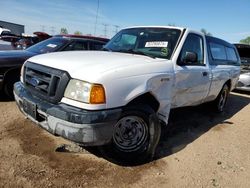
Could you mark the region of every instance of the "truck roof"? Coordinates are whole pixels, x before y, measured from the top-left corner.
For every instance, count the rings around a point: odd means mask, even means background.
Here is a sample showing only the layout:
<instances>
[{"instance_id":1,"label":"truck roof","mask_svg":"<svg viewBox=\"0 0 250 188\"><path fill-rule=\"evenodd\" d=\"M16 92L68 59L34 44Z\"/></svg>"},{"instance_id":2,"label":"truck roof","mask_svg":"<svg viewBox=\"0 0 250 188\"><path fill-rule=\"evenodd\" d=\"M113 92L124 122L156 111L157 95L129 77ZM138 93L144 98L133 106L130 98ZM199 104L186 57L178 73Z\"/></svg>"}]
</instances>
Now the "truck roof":
<instances>
[{"instance_id":1,"label":"truck roof","mask_svg":"<svg viewBox=\"0 0 250 188\"><path fill-rule=\"evenodd\" d=\"M124 29L137 28L166 28L177 29L181 30L188 29L183 27L168 26L159 26L153 25L151 26L133 26L124 28Z\"/></svg>"},{"instance_id":2,"label":"truck roof","mask_svg":"<svg viewBox=\"0 0 250 188\"><path fill-rule=\"evenodd\" d=\"M209 36L205 35L207 41L213 41L219 43L220 43L226 46L235 48L234 45L222 39L211 36Z\"/></svg>"}]
</instances>

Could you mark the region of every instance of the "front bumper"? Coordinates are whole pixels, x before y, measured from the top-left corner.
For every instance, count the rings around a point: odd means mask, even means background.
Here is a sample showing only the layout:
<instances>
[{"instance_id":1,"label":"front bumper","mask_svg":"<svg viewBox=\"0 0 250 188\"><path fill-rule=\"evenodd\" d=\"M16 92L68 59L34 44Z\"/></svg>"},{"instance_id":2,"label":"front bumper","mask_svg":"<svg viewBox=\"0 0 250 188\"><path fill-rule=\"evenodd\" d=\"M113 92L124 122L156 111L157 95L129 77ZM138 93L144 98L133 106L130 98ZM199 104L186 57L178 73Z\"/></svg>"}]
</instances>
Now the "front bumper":
<instances>
[{"instance_id":1,"label":"front bumper","mask_svg":"<svg viewBox=\"0 0 250 188\"><path fill-rule=\"evenodd\" d=\"M239 78L239 80L236 87L237 90L248 91L250 91L250 73L244 73L246 74L241 74Z\"/></svg>"},{"instance_id":2,"label":"front bumper","mask_svg":"<svg viewBox=\"0 0 250 188\"><path fill-rule=\"evenodd\" d=\"M86 146L103 145L107 143L111 140L113 133L113 127L117 121L120 116L121 112L121 108L115 109L104 110L94 111L90 111L59 103L60 104L53 104L46 101L40 99L32 95L24 86L21 82L17 82L14 86L14 94L16 102L20 110L24 115L37 124L51 133L55 135L59 135L67 139L81 144Z\"/></svg>"}]
</instances>

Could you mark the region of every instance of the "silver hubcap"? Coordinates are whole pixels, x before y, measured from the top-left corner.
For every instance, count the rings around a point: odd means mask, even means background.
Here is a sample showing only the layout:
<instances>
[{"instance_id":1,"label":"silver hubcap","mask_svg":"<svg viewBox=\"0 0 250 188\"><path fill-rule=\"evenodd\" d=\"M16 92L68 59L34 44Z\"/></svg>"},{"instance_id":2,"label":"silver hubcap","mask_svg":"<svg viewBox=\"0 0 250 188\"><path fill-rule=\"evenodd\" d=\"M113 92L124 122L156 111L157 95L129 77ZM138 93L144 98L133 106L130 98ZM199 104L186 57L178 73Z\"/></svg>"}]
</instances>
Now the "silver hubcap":
<instances>
[{"instance_id":1,"label":"silver hubcap","mask_svg":"<svg viewBox=\"0 0 250 188\"><path fill-rule=\"evenodd\" d=\"M141 118L136 116L126 116L128 117L124 117L117 122L115 126L113 137L114 142L120 151L121 150L127 152L135 151L139 149L145 142L147 138L148 132L147 125L145 121Z\"/></svg>"},{"instance_id":2,"label":"silver hubcap","mask_svg":"<svg viewBox=\"0 0 250 188\"><path fill-rule=\"evenodd\" d=\"M223 90L223 92L221 94L218 106L219 110L221 111L224 107L226 101L227 95L227 90Z\"/></svg>"}]
</instances>

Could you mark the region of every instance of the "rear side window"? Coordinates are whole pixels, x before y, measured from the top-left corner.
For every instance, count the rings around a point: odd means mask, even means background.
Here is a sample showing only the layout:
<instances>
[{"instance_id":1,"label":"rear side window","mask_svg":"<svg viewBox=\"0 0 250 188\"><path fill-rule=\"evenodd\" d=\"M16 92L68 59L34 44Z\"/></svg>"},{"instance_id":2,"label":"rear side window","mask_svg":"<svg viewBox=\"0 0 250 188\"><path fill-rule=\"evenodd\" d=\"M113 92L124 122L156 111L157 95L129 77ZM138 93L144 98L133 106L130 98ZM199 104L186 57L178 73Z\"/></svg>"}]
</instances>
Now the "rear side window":
<instances>
[{"instance_id":1,"label":"rear side window","mask_svg":"<svg viewBox=\"0 0 250 188\"><path fill-rule=\"evenodd\" d=\"M210 48L212 56L213 59L216 60L228 61L237 62L238 60L236 53L234 48L222 45L223 44L213 43L215 42L210 42Z\"/></svg>"},{"instance_id":2,"label":"rear side window","mask_svg":"<svg viewBox=\"0 0 250 188\"><path fill-rule=\"evenodd\" d=\"M224 46L223 45L211 42L210 44L210 48L212 56L213 59L218 60L226 60L227 58L226 54L226 50Z\"/></svg>"},{"instance_id":3,"label":"rear side window","mask_svg":"<svg viewBox=\"0 0 250 188\"><path fill-rule=\"evenodd\" d=\"M236 53L234 49L229 47L226 47L227 59L230 61L234 61L234 62L238 60L237 57Z\"/></svg>"}]
</instances>

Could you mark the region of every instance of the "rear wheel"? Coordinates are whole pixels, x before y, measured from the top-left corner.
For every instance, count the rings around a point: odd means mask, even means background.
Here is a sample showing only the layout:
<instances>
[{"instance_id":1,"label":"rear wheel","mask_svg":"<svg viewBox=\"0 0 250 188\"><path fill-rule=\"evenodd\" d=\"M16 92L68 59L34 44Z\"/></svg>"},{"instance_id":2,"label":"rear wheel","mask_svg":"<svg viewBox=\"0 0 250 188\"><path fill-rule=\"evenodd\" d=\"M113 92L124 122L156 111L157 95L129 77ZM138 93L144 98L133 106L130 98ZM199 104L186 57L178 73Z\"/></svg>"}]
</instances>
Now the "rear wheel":
<instances>
[{"instance_id":1,"label":"rear wheel","mask_svg":"<svg viewBox=\"0 0 250 188\"><path fill-rule=\"evenodd\" d=\"M153 158L153 156L161 134L161 129L159 121L154 111L149 106L141 105L137 105L139 106L126 107L123 111L121 116L117 122L114 127L113 135L111 143L107 146L102 147L103 154L110 159L116 162L124 164L136 164L143 163Z\"/></svg>"},{"instance_id":2,"label":"rear wheel","mask_svg":"<svg viewBox=\"0 0 250 188\"><path fill-rule=\"evenodd\" d=\"M229 93L229 88L227 84L225 84L219 94L214 102L214 106L216 111L218 112L222 112L223 111L227 101Z\"/></svg>"}]
</instances>

